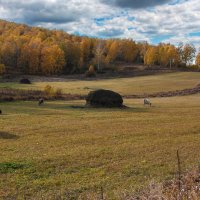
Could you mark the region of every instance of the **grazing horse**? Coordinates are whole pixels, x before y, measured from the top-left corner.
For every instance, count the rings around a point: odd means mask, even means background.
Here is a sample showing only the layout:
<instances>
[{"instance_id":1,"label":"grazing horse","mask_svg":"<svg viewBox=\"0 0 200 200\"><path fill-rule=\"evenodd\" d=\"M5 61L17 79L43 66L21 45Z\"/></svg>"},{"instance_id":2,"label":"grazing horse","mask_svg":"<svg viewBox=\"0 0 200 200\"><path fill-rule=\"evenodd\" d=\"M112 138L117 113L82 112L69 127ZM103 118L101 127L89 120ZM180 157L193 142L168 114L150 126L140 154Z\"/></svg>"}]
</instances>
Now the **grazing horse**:
<instances>
[{"instance_id":1,"label":"grazing horse","mask_svg":"<svg viewBox=\"0 0 200 200\"><path fill-rule=\"evenodd\" d=\"M43 103L44 105L44 99L42 98L40 98L38 102L38 104L40 107Z\"/></svg>"},{"instance_id":2,"label":"grazing horse","mask_svg":"<svg viewBox=\"0 0 200 200\"><path fill-rule=\"evenodd\" d=\"M148 105L151 106L152 104L149 99L145 98L144 101L144 105Z\"/></svg>"}]
</instances>

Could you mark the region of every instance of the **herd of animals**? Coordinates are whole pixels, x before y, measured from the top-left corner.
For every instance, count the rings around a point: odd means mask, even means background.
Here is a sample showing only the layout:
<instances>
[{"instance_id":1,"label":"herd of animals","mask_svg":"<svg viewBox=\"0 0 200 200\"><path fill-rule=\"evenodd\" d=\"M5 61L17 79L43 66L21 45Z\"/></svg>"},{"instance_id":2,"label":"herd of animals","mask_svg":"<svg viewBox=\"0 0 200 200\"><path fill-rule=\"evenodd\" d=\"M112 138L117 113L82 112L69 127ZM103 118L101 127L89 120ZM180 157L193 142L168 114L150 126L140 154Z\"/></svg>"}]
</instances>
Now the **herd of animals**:
<instances>
[{"instance_id":1,"label":"herd of animals","mask_svg":"<svg viewBox=\"0 0 200 200\"><path fill-rule=\"evenodd\" d=\"M150 100L146 98L144 100L144 106L147 105L152 106L152 104ZM41 97L38 101L38 105L40 106L44 104L44 99L42 98ZM0 108L0 115L4 113L2 111Z\"/></svg>"}]
</instances>

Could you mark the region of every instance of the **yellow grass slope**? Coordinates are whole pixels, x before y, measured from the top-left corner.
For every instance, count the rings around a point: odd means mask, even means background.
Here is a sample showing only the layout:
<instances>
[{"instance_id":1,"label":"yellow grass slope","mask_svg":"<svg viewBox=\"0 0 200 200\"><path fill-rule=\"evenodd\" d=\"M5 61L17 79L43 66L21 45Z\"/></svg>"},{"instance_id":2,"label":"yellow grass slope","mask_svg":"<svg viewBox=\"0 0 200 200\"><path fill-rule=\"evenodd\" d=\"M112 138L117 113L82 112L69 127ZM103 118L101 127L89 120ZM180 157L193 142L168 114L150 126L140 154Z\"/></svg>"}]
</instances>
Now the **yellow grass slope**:
<instances>
[{"instance_id":1,"label":"yellow grass slope","mask_svg":"<svg viewBox=\"0 0 200 200\"><path fill-rule=\"evenodd\" d=\"M195 87L200 81L200 73L194 72L176 72L178 73L173 73L156 75L136 77L126 78L117 78L101 80L75 80L59 78L55 80L55 79L39 82L35 82L33 77L33 84L29 85L21 85L16 82L10 83L11 82L5 83L0 83L0 87L4 87L22 89L31 89L44 90L46 85L50 85L56 88L62 88L64 93L79 94L88 94L89 91L97 89L109 89L118 92L123 95L141 94L148 93L153 93L157 92L178 90Z\"/></svg>"},{"instance_id":2,"label":"yellow grass slope","mask_svg":"<svg viewBox=\"0 0 200 200\"><path fill-rule=\"evenodd\" d=\"M125 191L132 192L139 188L144 187L153 179L161 181L173 177L177 170L176 163L176 149L180 150L181 159L183 170L198 165L200 154L200 122L200 95L194 95L192 96L167 98L156 98L152 100L153 107L143 107L141 100L126 100L125 104L132 108L128 109L77 109L71 108L71 105L83 105L85 101L59 102L48 102L42 107L38 107L36 102L23 102L1 103L0 106L4 113L1 117L0 122L0 155L1 159L0 164L0 193L5 196L16 193L17 189L20 194L38 195L41 192L45 194L51 191L64 190L77 193L97 192L102 185L109 199L118 199L120 194Z\"/></svg>"}]
</instances>

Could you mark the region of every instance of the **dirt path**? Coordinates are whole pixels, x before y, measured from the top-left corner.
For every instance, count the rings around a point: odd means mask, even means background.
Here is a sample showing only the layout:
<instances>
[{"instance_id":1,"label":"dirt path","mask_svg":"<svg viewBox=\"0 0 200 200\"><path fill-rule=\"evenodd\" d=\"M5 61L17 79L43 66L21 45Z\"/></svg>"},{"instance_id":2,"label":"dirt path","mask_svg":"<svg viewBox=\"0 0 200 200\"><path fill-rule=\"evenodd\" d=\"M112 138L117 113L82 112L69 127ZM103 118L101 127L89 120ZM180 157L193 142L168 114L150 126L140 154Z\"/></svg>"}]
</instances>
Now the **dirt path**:
<instances>
[{"instance_id":1,"label":"dirt path","mask_svg":"<svg viewBox=\"0 0 200 200\"><path fill-rule=\"evenodd\" d=\"M27 90L29 91L24 90L10 89L0 89L0 102L3 101L25 100L30 100L28 101L37 100L42 97L46 100L84 100L86 97L86 95L70 94L64 94L60 96L50 97L46 95L45 94L45 93L41 91ZM188 89L179 90L173 91L161 92L149 94L129 95L124 95L123 98L128 99L148 98L162 97L166 97L183 96L196 94L200 93L200 85L199 83L196 87Z\"/></svg>"},{"instance_id":2,"label":"dirt path","mask_svg":"<svg viewBox=\"0 0 200 200\"><path fill-rule=\"evenodd\" d=\"M163 97L167 97L182 96L191 95L200 93L200 85L199 83L196 87L187 89L173 91L161 92L154 93L150 94L146 94L132 95L126 95L123 97L129 99L138 98L148 98Z\"/></svg>"}]
</instances>

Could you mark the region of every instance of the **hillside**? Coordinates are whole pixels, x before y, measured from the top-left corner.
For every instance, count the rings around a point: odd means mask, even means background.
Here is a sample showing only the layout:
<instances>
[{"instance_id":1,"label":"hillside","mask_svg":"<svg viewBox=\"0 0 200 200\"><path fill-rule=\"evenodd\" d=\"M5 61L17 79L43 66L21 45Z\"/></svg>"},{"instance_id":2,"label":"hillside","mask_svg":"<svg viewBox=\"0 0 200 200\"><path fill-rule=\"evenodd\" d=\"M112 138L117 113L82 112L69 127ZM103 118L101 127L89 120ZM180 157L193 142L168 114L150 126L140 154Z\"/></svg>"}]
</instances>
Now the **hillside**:
<instances>
[{"instance_id":1,"label":"hillside","mask_svg":"<svg viewBox=\"0 0 200 200\"><path fill-rule=\"evenodd\" d=\"M108 39L106 40L94 38L82 37L69 34L63 31L46 29L37 27L32 27L22 24L18 24L1 20L0 21L0 74L3 74L7 72L29 74L49 75L58 74L81 73L85 72L92 64L98 72L107 69L112 70L116 70L116 63L136 63L145 64L149 66L153 65L157 65L170 68L185 65L193 59L195 54L195 50L193 46L188 44L180 46L178 48L170 44L160 44L156 47L145 42L138 43L132 40L124 39Z\"/></svg>"}]
</instances>

